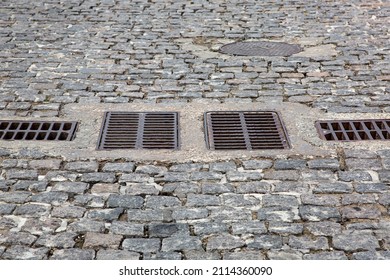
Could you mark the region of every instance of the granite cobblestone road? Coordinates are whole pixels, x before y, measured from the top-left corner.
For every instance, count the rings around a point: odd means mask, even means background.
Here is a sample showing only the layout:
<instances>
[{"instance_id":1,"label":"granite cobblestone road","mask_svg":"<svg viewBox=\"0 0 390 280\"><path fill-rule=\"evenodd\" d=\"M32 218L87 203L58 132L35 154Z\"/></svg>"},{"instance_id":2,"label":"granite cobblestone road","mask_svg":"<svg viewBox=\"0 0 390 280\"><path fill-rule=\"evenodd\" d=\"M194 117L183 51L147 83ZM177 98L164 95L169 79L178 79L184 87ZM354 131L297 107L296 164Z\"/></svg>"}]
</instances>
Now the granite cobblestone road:
<instances>
[{"instance_id":1,"label":"granite cobblestone road","mask_svg":"<svg viewBox=\"0 0 390 280\"><path fill-rule=\"evenodd\" d=\"M45 1L5 0L0 3L0 115L3 119L22 118L45 120L63 116L66 104L131 103L190 103L197 99L216 103L298 103L337 115L360 113L390 113L390 36L389 28L390 6L387 1L276 1L204 0L190 1L174 0L97 1L93 0ZM32 148L8 149L0 145L0 259L386 259L390 259L390 150L347 149L335 156L265 156L225 161L180 163L93 157L78 160L55 156ZM221 45L235 41L259 39L297 44L304 48L302 52L289 57L237 57L220 54L217 50Z\"/></svg>"}]
</instances>

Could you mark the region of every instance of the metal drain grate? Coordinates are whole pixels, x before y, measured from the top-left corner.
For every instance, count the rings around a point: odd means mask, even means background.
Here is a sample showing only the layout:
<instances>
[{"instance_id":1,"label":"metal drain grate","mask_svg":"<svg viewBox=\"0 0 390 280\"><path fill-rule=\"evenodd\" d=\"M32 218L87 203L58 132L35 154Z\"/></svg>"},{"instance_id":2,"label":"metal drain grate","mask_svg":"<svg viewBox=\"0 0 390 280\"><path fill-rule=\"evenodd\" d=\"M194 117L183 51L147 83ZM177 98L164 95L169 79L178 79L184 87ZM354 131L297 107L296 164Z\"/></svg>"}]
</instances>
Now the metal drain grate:
<instances>
[{"instance_id":1,"label":"metal drain grate","mask_svg":"<svg viewBox=\"0 0 390 280\"><path fill-rule=\"evenodd\" d=\"M350 141L373 140L390 140L390 119L372 119L370 120L366 119L363 120L340 120L318 121L317 120L315 124L321 139L332 141Z\"/></svg>"},{"instance_id":2,"label":"metal drain grate","mask_svg":"<svg viewBox=\"0 0 390 280\"><path fill-rule=\"evenodd\" d=\"M78 123L76 122L48 121L26 121L4 120L0 120L0 140L42 140L65 141L70 141L74 139L76 130Z\"/></svg>"},{"instance_id":3,"label":"metal drain grate","mask_svg":"<svg viewBox=\"0 0 390 280\"><path fill-rule=\"evenodd\" d=\"M209 112L205 113L205 123L206 141L209 149L216 150L235 150L244 149L248 150L265 149L286 149L290 147L288 141L286 130L277 113L272 111L220 111L218 112Z\"/></svg>"},{"instance_id":4,"label":"metal drain grate","mask_svg":"<svg viewBox=\"0 0 390 280\"><path fill-rule=\"evenodd\" d=\"M136 112L105 112L104 118L99 138L97 149L99 150L122 149L178 149L178 113L174 112L144 112L140 113Z\"/></svg>"},{"instance_id":5,"label":"metal drain grate","mask_svg":"<svg viewBox=\"0 0 390 280\"><path fill-rule=\"evenodd\" d=\"M302 50L300 46L292 44L277 42L257 41L253 42L237 42L224 45L220 48L220 52L227 54L233 55L244 56L289 56L296 53L300 52Z\"/></svg>"}]
</instances>

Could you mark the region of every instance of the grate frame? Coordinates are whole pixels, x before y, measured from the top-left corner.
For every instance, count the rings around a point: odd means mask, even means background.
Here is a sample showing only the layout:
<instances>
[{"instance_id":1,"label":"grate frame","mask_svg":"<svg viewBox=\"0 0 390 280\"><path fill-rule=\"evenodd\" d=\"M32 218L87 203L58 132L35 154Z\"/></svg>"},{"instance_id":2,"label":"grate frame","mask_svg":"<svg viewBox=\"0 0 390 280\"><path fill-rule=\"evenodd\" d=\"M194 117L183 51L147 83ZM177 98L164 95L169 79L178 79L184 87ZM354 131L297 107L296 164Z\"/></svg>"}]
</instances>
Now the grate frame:
<instances>
[{"instance_id":1,"label":"grate frame","mask_svg":"<svg viewBox=\"0 0 390 280\"><path fill-rule=\"evenodd\" d=\"M207 148L210 150L258 150L281 149L289 149L291 147L287 131L282 121L278 112L274 111L209 111L204 114L204 129ZM213 119L215 116L215 122ZM216 132L218 127L218 132Z\"/></svg>"},{"instance_id":2,"label":"grate frame","mask_svg":"<svg viewBox=\"0 0 390 280\"><path fill-rule=\"evenodd\" d=\"M340 142L366 141L381 140L386 141L390 140L390 119L360 119L356 120L320 120L315 122L315 126L319 135L322 140Z\"/></svg>"},{"instance_id":3,"label":"grate frame","mask_svg":"<svg viewBox=\"0 0 390 280\"><path fill-rule=\"evenodd\" d=\"M16 140L33 141L71 141L75 138L78 125L78 122L74 121L50 121L6 120L0 120L0 140L12 141Z\"/></svg>"},{"instance_id":4,"label":"grate frame","mask_svg":"<svg viewBox=\"0 0 390 280\"><path fill-rule=\"evenodd\" d=\"M297 53L302 51L302 49L299 45L280 42L256 41L245 41L243 42L235 42L224 45L220 47L219 51L222 53L231 55L242 56L290 56Z\"/></svg>"},{"instance_id":5,"label":"grate frame","mask_svg":"<svg viewBox=\"0 0 390 280\"><path fill-rule=\"evenodd\" d=\"M128 149L161 149L178 150L180 146L179 137L179 112L140 112L118 111L108 111L104 113L102 125L100 131L96 150L103 150Z\"/></svg>"}]
</instances>

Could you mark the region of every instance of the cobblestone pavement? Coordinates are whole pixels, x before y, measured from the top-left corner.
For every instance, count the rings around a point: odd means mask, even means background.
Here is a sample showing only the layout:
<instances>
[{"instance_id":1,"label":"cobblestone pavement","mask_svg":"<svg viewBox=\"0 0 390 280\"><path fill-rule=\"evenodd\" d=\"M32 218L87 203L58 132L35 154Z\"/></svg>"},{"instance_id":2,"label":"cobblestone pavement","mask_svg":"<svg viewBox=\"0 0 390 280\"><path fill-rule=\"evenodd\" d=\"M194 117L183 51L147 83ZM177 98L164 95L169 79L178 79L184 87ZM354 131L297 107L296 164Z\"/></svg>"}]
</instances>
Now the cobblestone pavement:
<instances>
[{"instance_id":1,"label":"cobblestone pavement","mask_svg":"<svg viewBox=\"0 0 390 280\"><path fill-rule=\"evenodd\" d=\"M200 99L215 104L232 102L299 103L337 115L361 113L390 113L390 81L389 29L390 6L388 1L271 1L173 0L97 1L93 0L45 1L5 0L0 5L0 116L4 119L55 119L64 115L63 108L65 104L124 103L187 103ZM311 157L302 155L253 157L248 159L236 158L228 161L194 162L189 158L186 163L145 161L141 159L105 158L73 159L52 156L35 148L8 149L3 147L0 141L0 259L390 259L390 150L344 149L335 156ZM217 50L225 42L258 39L299 44L304 51L289 57L234 57L220 54Z\"/></svg>"}]
</instances>

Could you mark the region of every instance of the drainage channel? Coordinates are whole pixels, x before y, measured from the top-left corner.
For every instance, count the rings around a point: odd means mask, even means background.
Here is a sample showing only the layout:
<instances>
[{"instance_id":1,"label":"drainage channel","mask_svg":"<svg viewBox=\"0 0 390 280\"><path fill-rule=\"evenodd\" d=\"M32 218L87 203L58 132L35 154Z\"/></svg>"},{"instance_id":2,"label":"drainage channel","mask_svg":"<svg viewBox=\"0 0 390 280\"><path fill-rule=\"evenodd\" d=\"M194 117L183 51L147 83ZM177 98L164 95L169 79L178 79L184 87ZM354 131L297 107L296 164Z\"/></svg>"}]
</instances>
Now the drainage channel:
<instances>
[{"instance_id":1,"label":"drainage channel","mask_svg":"<svg viewBox=\"0 0 390 280\"><path fill-rule=\"evenodd\" d=\"M287 102L267 104L258 102L241 104L217 104L198 101L187 104L95 104L88 105L69 104L64 107L64 119L77 121L79 125L76 137L71 141L63 141L60 146L54 141L48 141L41 145L35 141L2 141L2 147L14 150L29 148L39 150L55 156L61 156L71 159L105 158L110 159L126 158L159 161L187 162L192 160L208 162L216 160L273 156L287 157L292 155L315 156L335 156L339 147L343 148L376 150L388 148L388 141L361 141L341 142L319 137L315 124L319 120L336 121L341 120L378 120L386 118L386 114L328 114L316 109L309 108L305 105ZM220 146L219 139L241 138L240 147L226 147L224 142ZM116 140L111 136L119 137L118 143L125 145L117 148L112 146ZM372 128L389 126L381 124L376 121ZM127 132L127 143L121 143ZM229 136L229 133L237 132L241 135ZM101 131L102 126L110 129L105 132ZM352 132L344 127L348 135ZM322 130L328 133L323 124ZM219 131L221 124L225 129ZM232 119L235 123L230 128ZM360 127L355 125L358 132ZM388 132L381 134L388 136Z\"/></svg>"}]
</instances>

